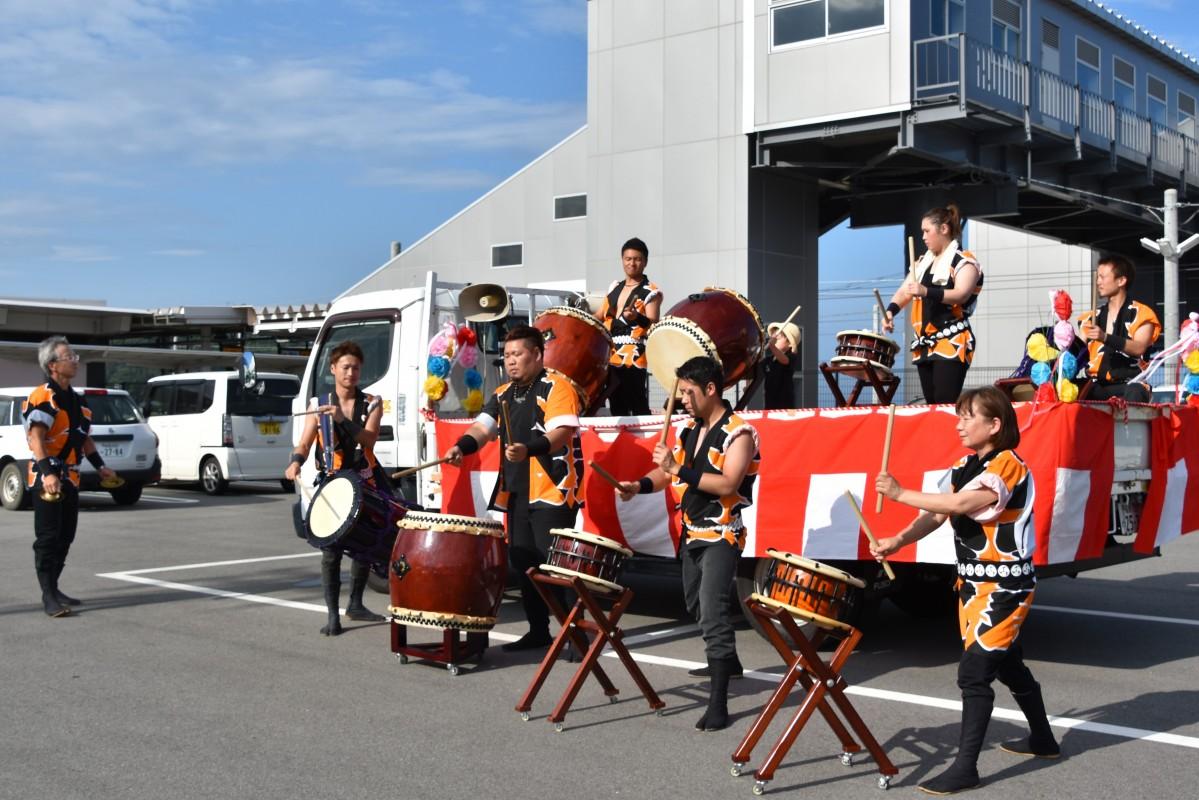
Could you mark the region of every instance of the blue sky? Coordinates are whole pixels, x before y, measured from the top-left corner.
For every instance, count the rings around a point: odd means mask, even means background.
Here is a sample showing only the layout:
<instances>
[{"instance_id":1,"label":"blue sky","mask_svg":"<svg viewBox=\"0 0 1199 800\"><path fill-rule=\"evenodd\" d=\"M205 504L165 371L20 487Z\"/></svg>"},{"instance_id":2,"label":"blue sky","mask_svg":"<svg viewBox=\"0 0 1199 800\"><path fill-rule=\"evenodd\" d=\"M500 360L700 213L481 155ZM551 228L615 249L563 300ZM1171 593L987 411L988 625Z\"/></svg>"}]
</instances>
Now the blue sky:
<instances>
[{"instance_id":1,"label":"blue sky","mask_svg":"<svg viewBox=\"0 0 1199 800\"><path fill-rule=\"evenodd\" d=\"M0 276L7 296L98 298L118 306L325 302L383 263L391 239L410 244L586 121L586 0L0 0ZM822 241L822 280L830 294L823 310L831 327L854 327L868 291L835 283L887 275L888 270L850 265L855 252L902 252L900 229L831 232ZM1119 0L1107 4L1191 53L1199 53L1199 13L1191 0Z\"/></svg>"}]
</instances>

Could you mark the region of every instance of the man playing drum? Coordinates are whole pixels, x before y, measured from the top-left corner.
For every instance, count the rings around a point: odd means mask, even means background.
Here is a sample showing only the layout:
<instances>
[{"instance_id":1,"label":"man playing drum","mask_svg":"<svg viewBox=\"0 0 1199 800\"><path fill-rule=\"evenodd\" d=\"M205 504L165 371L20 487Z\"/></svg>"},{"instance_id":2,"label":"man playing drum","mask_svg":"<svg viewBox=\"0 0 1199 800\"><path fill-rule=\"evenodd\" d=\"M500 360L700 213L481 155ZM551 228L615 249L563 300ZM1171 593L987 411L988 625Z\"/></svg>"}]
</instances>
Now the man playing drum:
<instances>
[{"instance_id":1,"label":"man playing drum","mask_svg":"<svg viewBox=\"0 0 1199 800\"><path fill-rule=\"evenodd\" d=\"M634 237L622 245L622 262L625 278L612 283L598 315L613 337L615 348L610 360L609 381L614 383L614 392L609 399L609 409L614 416L631 415L648 415L648 376L645 349L645 339L650 327L659 320L662 296L657 286L643 273L648 260L648 248L641 239Z\"/></svg>"},{"instance_id":2,"label":"man playing drum","mask_svg":"<svg viewBox=\"0 0 1199 800\"><path fill-rule=\"evenodd\" d=\"M1121 397L1132 402L1149 402L1151 395L1148 385L1128 382L1146 366L1143 357L1160 335L1161 325L1156 313L1149 306L1129 299L1128 292L1136 275L1131 260L1115 254L1100 256L1096 277L1097 295L1107 301L1100 309L1089 311L1080 317L1080 331L1088 349L1087 375L1098 383L1086 398L1092 400L1106 400L1112 397Z\"/></svg>"},{"instance_id":3,"label":"man playing drum","mask_svg":"<svg viewBox=\"0 0 1199 800\"><path fill-rule=\"evenodd\" d=\"M295 482L315 440L317 447L318 483L322 483L341 470L354 470L369 484L390 495L390 484L374 456L373 447L378 438L382 409L381 397L366 394L358 388L364 357L361 348L351 340L335 346L330 355L330 370L334 377L335 391L334 395L310 399L309 411L320 412L308 416L298 444L284 475ZM321 570L323 592L328 614L327 623L319 632L333 637L342 633L339 606L342 547L334 545L322 549ZM369 564L352 559L350 571L350 596L345 615L353 621L380 622L385 618L368 610L362 600L370 568Z\"/></svg>"},{"instance_id":4,"label":"man playing drum","mask_svg":"<svg viewBox=\"0 0 1199 800\"><path fill-rule=\"evenodd\" d=\"M507 652L547 647L552 641L549 631L549 610L526 573L546 560L552 528L573 528L582 501L582 449L578 433L580 408L578 395L566 379L543 368L544 340L541 331L525 324L512 328L505 338L504 365L510 381L498 387L466 434L445 452L445 458L456 467L465 455L476 453L484 443L499 437L502 445L502 465L489 508L506 512L509 543L508 559L519 575L522 602L530 630L518 640L502 646Z\"/></svg>"},{"instance_id":5,"label":"man playing drum","mask_svg":"<svg viewBox=\"0 0 1199 800\"><path fill-rule=\"evenodd\" d=\"M730 589L747 535L740 512L750 504L760 462L758 432L733 412L721 395L722 367L713 359L699 355L683 363L676 371L683 404L692 418L681 427L673 449L660 442L653 453L657 467L637 482L621 482L620 496L626 502L634 495L661 491L669 481L678 499L683 525L683 588L687 609L697 618L703 636L711 684L708 707L695 726L698 731L718 731L728 726L727 694L729 678L743 672L737 654L729 600Z\"/></svg>"}]
</instances>

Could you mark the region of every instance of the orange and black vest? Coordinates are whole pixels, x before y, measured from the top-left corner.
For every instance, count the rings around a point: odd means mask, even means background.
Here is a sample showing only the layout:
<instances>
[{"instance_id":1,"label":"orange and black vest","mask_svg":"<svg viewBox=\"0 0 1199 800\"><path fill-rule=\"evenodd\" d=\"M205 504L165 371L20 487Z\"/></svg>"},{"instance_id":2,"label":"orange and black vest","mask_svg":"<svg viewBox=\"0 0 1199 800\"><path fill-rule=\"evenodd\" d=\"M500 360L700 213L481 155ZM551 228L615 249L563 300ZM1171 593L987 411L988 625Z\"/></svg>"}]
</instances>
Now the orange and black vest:
<instances>
[{"instance_id":1,"label":"orange and black vest","mask_svg":"<svg viewBox=\"0 0 1199 800\"><path fill-rule=\"evenodd\" d=\"M729 447L740 435L752 436L754 454L744 477L736 491L724 496L718 496L688 485L674 475L671 482L681 510L685 541L715 542L723 540L739 550L744 548L746 532L740 512L752 503L754 486L760 465L759 438L756 430L733 411L726 401L725 412L719 422L710 429L702 441L697 441L703 420L692 418L681 427L673 451L675 462L698 469L701 474L723 474L725 459Z\"/></svg>"},{"instance_id":2,"label":"orange and black vest","mask_svg":"<svg viewBox=\"0 0 1199 800\"><path fill-rule=\"evenodd\" d=\"M364 478L372 479L378 463L372 448L364 448L346 428L343 423L335 423L330 415L321 415L318 421L315 459L318 471L329 477L344 469L353 469ZM367 418L381 402L381 397L366 394L360 390L356 390L352 420L361 426L365 426ZM335 393L318 399L314 397L310 402L310 409L314 409L319 405L332 405L340 402ZM331 450L327 444L330 440L334 443Z\"/></svg>"},{"instance_id":3,"label":"orange and black vest","mask_svg":"<svg viewBox=\"0 0 1199 800\"><path fill-rule=\"evenodd\" d=\"M1087 342L1088 352L1087 374L1101 383L1123 383L1139 374L1147 364L1143 359L1115 349L1109 350L1099 340L1091 340ZM1150 325L1152 330L1151 345L1160 335L1162 326L1155 312L1147 305L1134 301L1130 301L1121 308L1111 329L1118 335L1131 339L1137 330L1146 325ZM1105 304L1097 311L1089 311L1078 317L1081 324L1094 324L1102 330L1107 331L1109 305Z\"/></svg>"},{"instance_id":4,"label":"orange and black vest","mask_svg":"<svg viewBox=\"0 0 1199 800\"><path fill-rule=\"evenodd\" d=\"M647 306L661 295L659 288L643 274L639 284L632 288L623 306L619 306L619 299L624 286L624 280L615 281L611 286L598 315L613 338L614 350L610 360L610 365L646 369L645 340L651 324L645 313ZM630 308L637 312L638 318L632 322L627 321L622 314Z\"/></svg>"},{"instance_id":5,"label":"orange and black vest","mask_svg":"<svg viewBox=\"0 0 1199 800\"><path fill-rule=\"evenodd\" d=\"M926 287L938 286L948 292L954 288L959 270L968 265L976 267L978 279L970 296L961 305L930 301L926 296L912 298L911 317L914 335L911 347L914 362L938 358L958 361L971 364L975 348L975 339L969 322L983 285L983 271L971 252L955 250L951 254L943 253L941 257L950 257L950 264L946 274L939 278L934 275L936 269L929 267L919 277L919 282Z\"/></svg>"},{"instance_id":6,"label":"orange and black vest","mask_svg":"<svg viewBox=\"0 0 1199 800\"><path fill-rule=\"evenodd\" d=\"M22 406L23 422L27 435L34 424L47 428L44 440L46 454L61 478L69 480L78 488L80 482L78 467L82 457L84 443L89 435L91 424L91 412L78 394L70 387L62 388L54 380L33 389ZM35 485L39 471L35 461L31 459L27 475L27 484L31 488Z\"/></svg>"}]
</instances>

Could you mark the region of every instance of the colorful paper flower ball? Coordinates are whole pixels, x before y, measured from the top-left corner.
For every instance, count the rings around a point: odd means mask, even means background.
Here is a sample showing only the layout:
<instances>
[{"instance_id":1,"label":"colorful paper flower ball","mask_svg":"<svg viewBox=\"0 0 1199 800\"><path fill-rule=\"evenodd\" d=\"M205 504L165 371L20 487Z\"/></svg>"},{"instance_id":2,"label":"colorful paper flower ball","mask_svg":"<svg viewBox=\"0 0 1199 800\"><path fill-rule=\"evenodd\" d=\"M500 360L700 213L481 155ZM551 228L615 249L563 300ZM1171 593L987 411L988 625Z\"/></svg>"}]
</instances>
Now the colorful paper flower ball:
<instances>
[{"instance_id":1,"label":"colorful paper flower ball","mask_svg":"<svg viewBox=\"0 0 1199 800\"><path fill-rule=\"evenodd\" d=\"M1070 347L1075 337L1073 325L1068 320L1059 320L1054 326L1053 330L1054 338L1054 342L1060 350L1064 350Z\"/></svg>"},{"instance_id":2,"label":"colorful paper flower ball","mask_svg":"<svg viewBox=\"0 0 1199 800\"><path fill-rule=\"evenodd\" d=\"M1058 290L1053 294L1052 303L1055 315L1061 320L1070 320L1073 309L1071 296L1065 290Z\"/></svg>"},{"instance_id":3,"label":"colorful paper flower ball","mask_svg":"<svg viewBox=\"0 0 1199 800\"><path fill-rule=\"evenodd\" d=\"M1199 373L1199 350L1193 350L1185 359L1183 363L1191 373Z\"/></svg>"},{"instance_id":4,"label":"colorful paper flower ball","mask_svg":"<svg viewBox=\"0 0 1199 800\"><path fill-rule=\"evenodd\" d=\"M1199 374L1190 374L1184 382L1184 388L1189 395L1199 395Z\"/></svg>"},{"instance_id":5,"label":"colorful paper flower ball","mask_svg":"<svg viewBox=\"0 0 1199 800\"><path fill-rule=\"evenodd\" d=\"M1030 376L1033 384L1038 387L1050 380L1052 372L1051 367L1044 361L1039 361L1032 366Z\"/></svg>"},{"instance_id":6,"label":"colorful paper flower ball","mask_svg":"<svg viewBox=\"0 0 1199 800\"><path fill-rule=\"evenodd\" d=\"M428 374L440 378L444 378L449 374L451 363L448 358L444 356L430 355L427 364L427 370Z\"/></svg>"},{"instance_id":7,"label":"colorful paper flower ball","mask_svg":"<svg viewBox=\"0 0 1199 800\"><path fill-rule=\"evenodd\" d=\"M1071 379L1076 377L1078 369L1077 360L1073 354L1069 352L1062 352L1059 358L1058 366L1060 371L1059 374L1065 378Z\"/></svg>"},{"instance_id":8,"label":"colorful paper flower ball","mask_svg":"<svg viewBox=\"0 0 1199 800\"><path fill-rule=\"evenodd\" d=\"M483 394L479 389L474 389L468 392L463 402L463 409L471 414L477 414L482 408L484 404Z\"/></svg>"},{"instance_id":9,"label":"colorful paper flower ball","mask_svg":"<svg viewBox=\"0 0 1199 800\"><path fill-rule=\"evenodd\" d=\"M477 369L469 368L464 371L463 377L464 382L468 390L480 390L483 385L483 378L481 374Z\"/></svg>"},{"instance_id":10,"label":"colorful paper flower ball","mask_svg":"<svg viewBox=\"0 0 1199 800\"><path fill-rule=\"evenodd\" d=\"M1058 381L1056 386L1058 397L1062 402L1069 403L1077 400L1079 392L1078 387L1068 379L1063 378Z\"/></svg>"},{"instance_id":11,"label":"colorful paper flower ball","mask_svg":"<svg viewBox=\"0 0 1199 800\"><path fill-rule=\"evenodd\" d=\"M1029 337L1027 344L1027 350L1028 354L1034 361L1041 362L1047 362L1052 360L1057 357L1057 351L1050 347L1044 335L1040 333L1036 333Z\"/></svg>"},{"instance_id":12,"label":"colorful paper flower ball","mask_svg":"<svg viewBox=\"0 0 1199 800\"><path fill-rule=\"evenodd\" d=\"M472 344L467 344L462 347L459 353L458 361L464 368L471 369L477 364L480 353L479 348Z\"/></svg>"},{"instance_id":13,"label":"colorful paper flower ball","mask_svg":"<svg viewBox=\"0 0 1199 800\"><path fill-rule=\"evenodd\" d=\"M469 345L473 346L477 343L477 337L475 332L469 325L461 325L458 329L456 336L459 345L464 347Z\"/></svg>"},{"instance_id":14,"label":"colorful paper flower ball","mask_svg":"<svg viewBox=\"0 0 1199 800\"><path fill-rule=\"evenodd\" d=\"M432 376L427 378L424 384L424 390L426 395L431 402L435 402L439 401L445 396L447 389L447 384L441 377Z\"/></svg>"}]
</instances>

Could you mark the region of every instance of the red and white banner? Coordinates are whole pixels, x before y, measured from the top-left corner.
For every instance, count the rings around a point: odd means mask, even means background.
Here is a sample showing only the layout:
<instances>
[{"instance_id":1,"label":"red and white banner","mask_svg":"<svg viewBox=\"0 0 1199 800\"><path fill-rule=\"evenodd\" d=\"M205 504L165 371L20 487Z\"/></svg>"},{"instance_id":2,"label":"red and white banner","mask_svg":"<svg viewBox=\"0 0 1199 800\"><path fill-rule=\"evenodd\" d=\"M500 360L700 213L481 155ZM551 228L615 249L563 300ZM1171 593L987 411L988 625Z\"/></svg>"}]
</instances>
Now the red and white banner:
<instances>
[{"instance_id":1,"label":"red and white banner","mask_svg":"<svg viewBox=\"0 0 1199 800\"><path fill-rule=\"evenodd\" d=\"M1135 552L1148 553L1184 534L1199 530L1199 459L1199 407L1188 406L1173 409L1152 421L1151 464L1151 479L1134 546ZM1186 497L1193 498L1189 504L1183 503Z\"/></svg>"},{"instance_id":2,"label":"red and white banner","mask_svg":"<svg viewBox=\"0 0 1199 800\"><path fill-rule=\"evenodd\" d=\"M748 530L746 555L762 555L772 547L826 562L869 558L867 542L845 494L848 490L858 498L872 531L879 537L896 533L916 516L916 510L888 501L876 516L873 480L879 470L886 423L884 407L742 413L760 432L762 462L753 505L743 514ZM1031 467L1035 484L1036 564L1063 563L1101 555L1105 541L1114 468L1114 420L1108 411L1072 404L1021 405L1016 409L1023 432L1018 452ZM620 541L640 553L673 557L680 534L670 492L639 496L622 503L610 485L585 466L584 487L585 506L577 527ZM897 407L889 471L905 486L934 491L944 472L966 453L955 432L956 416L951 406ZM621 480L637 480L651 469L651 452L660 432L661 418L644 418L640 424L618 426L606 418L585 419L581 438L585 463L594 461ZM483 516L498 472L498 446L492 442L458 468L442 466L443 513ZM1199 483L1199 451L1192 442L1199 434L1198 418L1178 423L1176 452L1193 454L1192 461L1177 457L1165 471L1184 480L1171 496L1180 506L1187 479ZM895 555L894 560L952 564L955 555L948 525ZM437 420L437 441L453 442L461 435L470 421ZM1174 513L1178 525L1163 528L1170 539L1199 526Z\"/></svg>"}]
</instances>

